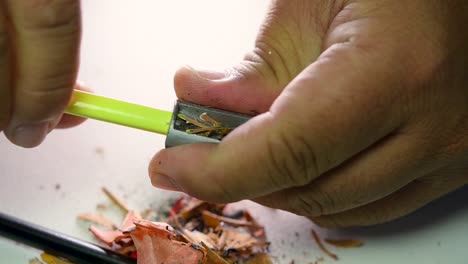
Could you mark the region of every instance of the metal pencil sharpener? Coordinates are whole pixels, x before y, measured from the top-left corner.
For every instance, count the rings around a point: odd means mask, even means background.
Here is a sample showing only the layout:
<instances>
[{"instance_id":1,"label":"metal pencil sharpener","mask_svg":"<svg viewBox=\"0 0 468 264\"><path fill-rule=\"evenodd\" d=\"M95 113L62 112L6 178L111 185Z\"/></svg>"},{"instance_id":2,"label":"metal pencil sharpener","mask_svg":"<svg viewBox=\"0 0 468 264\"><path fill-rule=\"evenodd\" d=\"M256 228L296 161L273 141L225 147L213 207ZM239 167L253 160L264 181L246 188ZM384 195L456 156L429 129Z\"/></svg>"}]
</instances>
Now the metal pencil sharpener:
<instances>
[{"instance_id":1,"label":"metal pencil sharpener","mask_svg":"<svg viewBox=\"0 0 468 264\"><path fill-rule=\"evenodd\" d=\"M251 116L241 114L224 110L199 105L180 101L177 101L175 105L165 143L166 148L179 145L199 142L218 143L232 130L249 120Z\"/></svg>"}]
</instances>

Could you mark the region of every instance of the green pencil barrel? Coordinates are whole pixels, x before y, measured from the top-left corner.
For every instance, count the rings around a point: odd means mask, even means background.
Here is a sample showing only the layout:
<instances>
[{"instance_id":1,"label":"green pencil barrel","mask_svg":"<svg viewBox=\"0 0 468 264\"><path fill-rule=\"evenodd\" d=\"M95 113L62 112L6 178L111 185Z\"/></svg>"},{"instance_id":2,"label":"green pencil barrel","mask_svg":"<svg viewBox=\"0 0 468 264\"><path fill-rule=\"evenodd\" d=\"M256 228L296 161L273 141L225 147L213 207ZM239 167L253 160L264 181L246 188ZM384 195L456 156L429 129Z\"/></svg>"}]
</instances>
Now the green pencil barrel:
<instances>
[{"instance_id":1,"label":"green pencil barrel","mask_svg":"<svg viewBox=\"0 0 468 264\"><path fill-rule=\"evenodd\" d=\"M68 114L94 119L107 122L130 127L144 130L161 134L167 134L172 116L171 112L136 104L122 101L77 90L74 90L70 102L65 111Z\"/></svg>"}]
</instances>

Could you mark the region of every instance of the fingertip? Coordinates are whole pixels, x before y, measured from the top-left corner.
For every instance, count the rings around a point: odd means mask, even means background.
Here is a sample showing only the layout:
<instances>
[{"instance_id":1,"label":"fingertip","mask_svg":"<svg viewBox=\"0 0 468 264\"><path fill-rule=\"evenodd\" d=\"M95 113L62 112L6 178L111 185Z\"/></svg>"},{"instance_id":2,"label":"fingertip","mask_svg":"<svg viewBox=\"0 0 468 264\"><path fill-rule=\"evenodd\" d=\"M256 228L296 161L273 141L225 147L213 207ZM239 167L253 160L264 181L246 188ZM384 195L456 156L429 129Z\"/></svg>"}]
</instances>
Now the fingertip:
<instances>
[{"instance_id":1,"label":"fingertip","mask_svg":"<svg viewBox=\"0 0 468 264\"><path fill-rule=\"evenodd\" d=\"M184 66L178 70L175 74L174 79L174 84L176 95L178 98L184 101L189 101L196 102L200 104L208 104L208 96L207 91L211 88L213 80L217 80L221 79L225 77L225 73L212 71L199 71L189 66Z\"/></svg>"},{"instance_id":2,"label":"fingertip","mask_svg":"<svg viewBox=\"0 0 468 264\"><path fill-rule=\"evenodd\" d=\"M196 174L201 170L202 164L207 165L207 161L211 151L215 148L215 144L205 143L197 143L195 144L189 144L163 149L156 153L152 159L149 168L150 176L158 174L166 175L176 180L182 181L186 178Z\"/></svg>"},{"instance_id":3,"label":"fingertip","mask_svg":"<svg viewBox=\"0 0 468 264\"><path fill-rule=\"evenodd\" d=\"M36 147L41 144L49 132L50 130L50 122L42 122L34 124L27 124L19 125L10 129L4 132L5 134L10 141L14 144L21 147L26 148L32 148Z\"/></svg>"},{"instance_id":4,"label":"fingertip","mask_svg":"<svg viewBox=\"0 0 468 264\"><path fill-rule=\"evenodd\" d=\"M162 165L162 160L164 156L164 153L161 153L165 151L164 149L159 151L152 157L152 158L149 164L148 169L148 175L149 175L151 179L154 175L161 173L159 172L160 168L160 165Z\"/></svg>"},{"instance_id":5,"label":"fingertip","mask_svg":"<svg viewBox=\"0 0 468 264\"><path fill-rule=\"evenodd\" d=\"M212 201L219 201L221 198L219 192L214 184L205 184L208 182L213 182L213 176L214 174L212 169L216 166L211 162L211 158L214 154L216 144L204 143L197 143L179 146L161 150L155 154L150 163L148 170L151 181L154 187L169 190L178 191L182 191L192 196L203 200Z\"/></svg>"}]
</instances>

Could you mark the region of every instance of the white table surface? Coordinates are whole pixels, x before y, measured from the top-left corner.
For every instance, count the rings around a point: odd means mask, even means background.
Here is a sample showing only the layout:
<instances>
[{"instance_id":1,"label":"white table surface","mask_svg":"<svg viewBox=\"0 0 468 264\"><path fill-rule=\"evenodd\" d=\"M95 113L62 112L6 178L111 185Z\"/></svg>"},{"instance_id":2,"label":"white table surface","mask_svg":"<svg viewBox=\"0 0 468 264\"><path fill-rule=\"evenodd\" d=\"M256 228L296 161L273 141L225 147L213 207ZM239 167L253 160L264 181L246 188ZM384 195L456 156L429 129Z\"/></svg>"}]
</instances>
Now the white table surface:
<instances>
[{"instance_id":1,"label":"white table surface","mask_svg":"<svg viewBox=\"0 0 468 264\"><path fill-rule=\"evenodd\" d=\"M256 33L268 4L268 0L246 0L228 1L212 0L186 1L134 0L83 0L84 28L80 79L101 94L170 110L175 99L172 82L173 74L179 66L186 64L205 68L222 69L236 64L253 45ZM163 136L90 120L84 124L72 130L53 131L43 145L33 150L25 150L12 145L1 135L0 140L0 210L7 213L82 239L93 241L86 228L74 218L79 212L96 211L96 203L108 202L100 189L103 185L124 196L132 208L142 209L152 204L162 203L175 194L152 188L147 175L147 164L154 153L163 146ZM333 231L319 230L325 236L347 236L364 239L366 245L358 249L334 249L343 264L392 263L459 264L468 262L468 189L465 188L401 220L376 227ZM279 211L244 202L266 227L275 263L310 263L322 254L312 240L309 230L315 226L303 218ZM25 263L37 253L0 238L0 263ZM326 263L334 263L331 259L326 258Z\"/></svg>"}]
</instances>

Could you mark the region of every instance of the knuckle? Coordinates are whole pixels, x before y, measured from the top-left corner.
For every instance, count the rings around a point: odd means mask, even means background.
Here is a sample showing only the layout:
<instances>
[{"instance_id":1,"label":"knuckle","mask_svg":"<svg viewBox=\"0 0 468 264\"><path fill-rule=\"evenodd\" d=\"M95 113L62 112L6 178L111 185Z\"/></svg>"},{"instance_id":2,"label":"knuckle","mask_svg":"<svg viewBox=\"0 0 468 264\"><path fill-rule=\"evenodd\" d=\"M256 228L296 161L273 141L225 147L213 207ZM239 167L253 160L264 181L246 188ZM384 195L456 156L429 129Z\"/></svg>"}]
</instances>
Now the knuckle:
<instances>
[{"instance_id":1,"label":"knuckle","mask_svg":"<svg viewBox=\"0 0 468 264\"><path fill-rule=\"evenodd\" d=\"M261 38L256 41L255 48L244 56L244 61L249 62L249 64L255 71L268 78L274 80L274 84L278 87L283 87L293 79L300 71L303 67L300 65L295 65L299 63L295 53L295 49L291 48L288 50L280 46L279 42L272 39L266 40ZM294 60L290 58L294 56ZM288 58L285 57L287 54Z\"/></svg>"},{"instance_id":2,"label":"knuckle","mask_svg":"<svg viewBox=\"0 0 468 264\"><path fill-rule=\"evenodd\" d=\"M19 79L31 90L42 90L44 91L61 89L59 88L63 87L70 87L74 86L75 81L76 77L77 65L76 67L72 61L69 66L62 67L58 67L55 65L50 65L52 62L59 61L54 58L50 58L50 61L44 61L40 64L27 70L27 72L22 74L18 74L17 79Z\"/></svg>"},{"instance_id":3,"label":"knuckle","mask_svg":"<svg viewBox=\"0 0 468 264\"><path fill-rule=\"evenodd\" d=\"M27 80L28 84L21 87L20 89L24 91L25 95L33 97L41 97L45 96L58 97L62 97L69 94L73 88L74 78L74 74L69 72L55 72L51 71L49 72L38 73L36 74L32 73Z\"/></svg>"},{"instance_id":4,"label":"knuckle","mask_svg":"<svg viewBox=\"0 0 468 264\"><path fill-rule=\"evenodd\" d=\"M292 199L289 203L293 209L292 209L295 213L306 216L311 217L316 217L324 215L329 214L335 211L336 204L333 198L329 195L327 193L314 190L304 194L300 193L292 197Z\"/></svg>"},{"instance_id":5,"label":"knuckle","mask_svg":"<svg viewBox=\"0 0 468 264\"><path fill-rule=\"evenodd\" d=\"M45 31L53 30L57 30L61 31L66 30L68 33L70 30L74 32L79 28L80 23L80 4L79 0L21 0L16 4L11 4L15 7L18 8L21 15L19 21L25 30L38 31L47 30Z\"/></svg>"},{"instance_id":6,"label":"knuckle","mask_svg":"<svg viewBox=\"0 0 468 264\"><path fill-rule=\"evenodd\" d=\"M22 99L21 97L28 98L24 100L37 100L42 101L48 98L52 101L68 99L75 82L77 74L77 66L75 62L71 61L74 58L64 59L57 59L52 57L52 56L41 61L17 74L14 81L15 87L14 87L17 98ZM63 67L57 66L61 64L71 62L70 64ZM52 65L55 61L57 65Z\"/></svg>"},{"instance_id":7,"label":"knuckle","mask_svg":"<svg viewBox=\"0 0 468 264\"><path fill-rule=\"evenodd\" d=\"M313 148L302 135L293 136L292 133L280 129L271 136L267 143L267 150L269 158L269 166L273 172L270 174L274 183L281 187L302 186L308 184L314 177L318 175L317 156Z\"/></svg>"},{"instance_id":8,"label":"knuckle","mask_svg":"<svg viewBox=\"0 0 468 264\"><path fill-rule=\"evenodd\" d=\"M23 117L29 119L38 120L56 118L57 114L64 108L72 91L71 86L57 85L47 86L47 89L42 88L26 89L19 90L16 92L17 100L15 107L15 114L18 114Z\"/></svg>"},{"instance_id":9,"label":"knuckle","mask_svg":"<svg viewBox=\"0 0 468 264\"><path fill-rule=\"evenodd\" d=\"M322 203L317 200L312 198L310 195L304 196L299 194L295 197L293 202L290 202L293 211L298 214L301 215L311 217L323 215L324 209L324 207Z\"/></svg>"}]
</instances>

